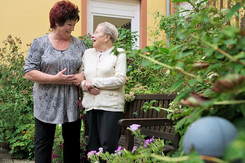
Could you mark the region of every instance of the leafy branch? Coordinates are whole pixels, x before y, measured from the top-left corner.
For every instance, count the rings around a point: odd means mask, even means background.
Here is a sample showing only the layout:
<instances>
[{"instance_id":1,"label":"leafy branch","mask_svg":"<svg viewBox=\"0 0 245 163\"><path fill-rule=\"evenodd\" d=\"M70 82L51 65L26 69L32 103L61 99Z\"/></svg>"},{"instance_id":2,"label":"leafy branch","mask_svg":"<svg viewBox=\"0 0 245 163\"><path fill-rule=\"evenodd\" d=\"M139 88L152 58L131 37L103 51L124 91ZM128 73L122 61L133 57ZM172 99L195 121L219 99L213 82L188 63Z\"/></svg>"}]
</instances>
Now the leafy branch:
<instances>
[{"instance_id":1,"label":"leafy branch","mask_svg":"<svg viewBox=\"0 0 245 163\"><path fill-rule=\"evenodd\" d=\"M198 37L194 35L191 35L194 39L199 40L214 50L218 51L219 52L223 55L227 57L233 61L234 62L236 62L243 65L244 67L245 65L245 63L240 61L239 60L239 59L232 56L227 53L221 49L217 47L217 46L210 43L201 38Z\"/></svg>"}]
</instances>

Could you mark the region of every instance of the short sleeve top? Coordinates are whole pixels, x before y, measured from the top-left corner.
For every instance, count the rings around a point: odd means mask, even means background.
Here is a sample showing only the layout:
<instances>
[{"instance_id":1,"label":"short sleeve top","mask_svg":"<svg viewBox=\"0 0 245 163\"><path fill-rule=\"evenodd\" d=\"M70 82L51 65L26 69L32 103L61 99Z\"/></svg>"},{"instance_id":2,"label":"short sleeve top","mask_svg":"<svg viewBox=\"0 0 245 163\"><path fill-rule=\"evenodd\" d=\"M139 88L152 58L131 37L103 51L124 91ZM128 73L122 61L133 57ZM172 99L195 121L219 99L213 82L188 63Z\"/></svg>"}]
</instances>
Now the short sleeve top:
<instances>
[{"instance_id":1,"label":"short sleeve top","mask_svg":"<svg viewBox=\"0 0 245 163\"><path fill-rule=\"evenodd\" d=\"M84 52L87 48L83 41L75 37L71 36L70 43L66 50L58 50L54 48L49 39L47 34L34 40L29 50L25 61L24 70L25 73L33 70L37 70L45 73L54 75L66 68L66 75L74 74L78 73L80 68L82 65L82 59ZM78 97L78 87L74 85L45 84L41 84L35 83L33 89L34 111L34 116L38 119L43 122L55 124L62 124L66 122L73 122L79 119L80 115L77 103Z\"/></svg>"}]
</instances>

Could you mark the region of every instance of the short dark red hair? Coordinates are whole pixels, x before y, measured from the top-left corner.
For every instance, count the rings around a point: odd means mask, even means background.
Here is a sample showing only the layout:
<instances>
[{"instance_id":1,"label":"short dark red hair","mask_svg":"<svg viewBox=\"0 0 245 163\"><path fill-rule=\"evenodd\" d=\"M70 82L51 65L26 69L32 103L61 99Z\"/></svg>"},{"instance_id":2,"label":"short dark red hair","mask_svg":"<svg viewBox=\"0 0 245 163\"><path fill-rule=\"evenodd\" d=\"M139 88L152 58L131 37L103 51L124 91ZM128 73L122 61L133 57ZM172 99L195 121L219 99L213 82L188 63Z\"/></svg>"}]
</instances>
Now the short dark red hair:
<instances>
[{"instance_id":1,"label":"short dark red hair","mask_svg":"<svg viewBox=\"0 0 245 163\"><path fill-rule=\"evenodd\" d=\"M79 13L78 7L74 4L69 1L65 0L57 2L56 2L52 8L51 9L49 14L50 24L50 28L56 28L56 22L59 26L63 26L66 21L68 20L72 20L79 21L80 18L78 13Z\"/></svg>"}]
</instances>

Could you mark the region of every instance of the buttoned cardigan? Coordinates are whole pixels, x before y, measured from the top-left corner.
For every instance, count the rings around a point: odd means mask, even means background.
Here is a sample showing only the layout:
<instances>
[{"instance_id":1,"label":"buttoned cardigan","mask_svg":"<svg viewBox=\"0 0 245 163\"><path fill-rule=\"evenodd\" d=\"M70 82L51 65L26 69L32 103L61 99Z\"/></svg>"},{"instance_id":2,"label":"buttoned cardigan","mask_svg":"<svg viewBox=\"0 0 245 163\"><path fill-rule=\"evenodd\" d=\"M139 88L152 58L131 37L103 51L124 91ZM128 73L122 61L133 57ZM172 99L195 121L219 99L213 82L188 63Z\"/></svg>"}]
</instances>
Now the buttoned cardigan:
<instances>
[{"instance_id":1,"label":"buttoned cardigan","mask_svg":"<svg viewBox=\"0 0 245 163\"><path fill-rule=\"evenodd\" d=\"M124 86L126 79L126 55L123 51L123 49L118 49L119 53L118 55L114 55L112 51L108 55L104 56L102 61L98 62L96 50L93 48L86 50L83 57L83 67L81 67L80 71L83 71L86 79L92 79L92 85L100 89L100 94L96 95L93 95L85 91L83 97L82 104L86 111L93 110L91 109L120 112L123 112L124 104Z\"/></svg>"}]
</instances>

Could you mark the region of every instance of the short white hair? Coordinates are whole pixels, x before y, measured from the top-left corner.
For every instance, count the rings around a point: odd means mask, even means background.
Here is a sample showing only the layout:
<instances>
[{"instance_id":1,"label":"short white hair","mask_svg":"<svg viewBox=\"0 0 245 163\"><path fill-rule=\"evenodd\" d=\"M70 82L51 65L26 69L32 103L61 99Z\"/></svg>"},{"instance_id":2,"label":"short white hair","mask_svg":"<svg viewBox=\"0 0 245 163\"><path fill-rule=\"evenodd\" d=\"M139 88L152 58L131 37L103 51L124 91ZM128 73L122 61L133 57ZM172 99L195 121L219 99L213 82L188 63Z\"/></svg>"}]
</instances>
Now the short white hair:
<instances>
[{"instance_id":1,"label":"short white hair","mask_svg":"<svg viewBox=\"0 0 245 163\"><path fill-rule=\"evenodd\" d=\"M98 26L102 26L103 28L104 35L105 34L109 34L111 37L110 38L112 42L112 43L116 42L116 41L118 38L118 31L116 27L112 24L108 22L104 22L99 24L98 25Z\"/></svg>"}]
</instances>

